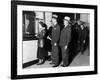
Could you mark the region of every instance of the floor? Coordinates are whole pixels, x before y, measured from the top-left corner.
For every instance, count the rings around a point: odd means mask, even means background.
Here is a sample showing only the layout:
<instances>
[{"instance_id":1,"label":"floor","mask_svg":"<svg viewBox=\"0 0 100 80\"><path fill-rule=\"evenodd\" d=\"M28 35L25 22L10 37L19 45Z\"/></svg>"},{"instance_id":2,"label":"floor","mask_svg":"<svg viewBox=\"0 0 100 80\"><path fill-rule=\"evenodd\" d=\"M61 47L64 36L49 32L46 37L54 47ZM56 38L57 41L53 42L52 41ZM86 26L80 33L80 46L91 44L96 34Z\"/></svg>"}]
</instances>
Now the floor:
<instances>
[{"instance_id":1,"label":"floor","mask_svg":"<svg viewBox=\"0 0 100 80\"><path fill-rule=\"evenodd\" d=\"M89 51L88 48L84 53L83 55L79 52L77 56L76 56L68 67L73 66L88 66L89 64L89 57L91 56L88 55ZM37 68L41 68L52 67L52 65L48 64L51 62L49 61L45 61L45 63L41 65L37 65L35 64L26 68L26 69ZM57 67L61 67L61 63L60 65Z\"/></svg>"}]
</instances>

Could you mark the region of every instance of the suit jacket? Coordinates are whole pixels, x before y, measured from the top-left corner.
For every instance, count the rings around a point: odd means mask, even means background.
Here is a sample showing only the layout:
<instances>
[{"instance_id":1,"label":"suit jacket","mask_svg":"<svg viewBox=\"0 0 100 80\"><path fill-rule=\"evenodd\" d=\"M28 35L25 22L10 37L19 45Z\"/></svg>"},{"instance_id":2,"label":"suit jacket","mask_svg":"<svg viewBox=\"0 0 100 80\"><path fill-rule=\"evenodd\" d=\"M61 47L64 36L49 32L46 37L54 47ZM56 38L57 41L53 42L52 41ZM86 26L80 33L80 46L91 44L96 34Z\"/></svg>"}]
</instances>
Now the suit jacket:
<instances>
[{"instance_id":1,"label":"suit jacket","mask_svg":"<svg viewBox=\"0 0 100 80\"><path fill-rule=\"evenodd\" d=\"M80 27L79 34L79 40L82 41L86 40L87 34L87 28L85 27L84 26L83 31Z\"/></svg>"},{"instance_id":2,"label":"suit jacket","mask_svg":"<svg viewBox=\"0 0 100 80\"><path fill-rule=\"evenodd\" d=\"M60 27L57 23L52 29L52 38L51 43L53 46L55 42L56 43L58 44L59 43L60 31Z\"/></svg>"},{"instance_id":3,"label":"suit jacket","mask_svg":"<svg viewBox=\"0 0 100 80\"><path fill-rule=\"evenodd\" d=\"M67 45L68 47L70 40L71 42L71 27L69 26L65 27L64 27L61 32L59 45L62 46L66 46Z\"/></svg>"}]
</instances>

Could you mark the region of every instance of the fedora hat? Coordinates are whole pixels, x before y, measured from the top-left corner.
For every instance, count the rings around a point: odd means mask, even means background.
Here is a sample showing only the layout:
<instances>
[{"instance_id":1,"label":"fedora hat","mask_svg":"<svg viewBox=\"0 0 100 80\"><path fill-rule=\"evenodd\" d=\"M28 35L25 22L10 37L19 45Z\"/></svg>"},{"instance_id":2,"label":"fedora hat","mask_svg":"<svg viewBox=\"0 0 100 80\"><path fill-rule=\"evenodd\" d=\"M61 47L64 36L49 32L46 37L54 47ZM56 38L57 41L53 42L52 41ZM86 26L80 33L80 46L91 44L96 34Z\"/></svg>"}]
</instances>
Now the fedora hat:
<instances>
[{"instance_id":1,"label":"fedora hat","mask_svg":"<svg viewBox=\"0 0 100 80\"><path fill-rule=\"evenodd\" d=\"M64 20L70 21L70 17L66 16L65 15Z\"/></svg>"}]
</instances>

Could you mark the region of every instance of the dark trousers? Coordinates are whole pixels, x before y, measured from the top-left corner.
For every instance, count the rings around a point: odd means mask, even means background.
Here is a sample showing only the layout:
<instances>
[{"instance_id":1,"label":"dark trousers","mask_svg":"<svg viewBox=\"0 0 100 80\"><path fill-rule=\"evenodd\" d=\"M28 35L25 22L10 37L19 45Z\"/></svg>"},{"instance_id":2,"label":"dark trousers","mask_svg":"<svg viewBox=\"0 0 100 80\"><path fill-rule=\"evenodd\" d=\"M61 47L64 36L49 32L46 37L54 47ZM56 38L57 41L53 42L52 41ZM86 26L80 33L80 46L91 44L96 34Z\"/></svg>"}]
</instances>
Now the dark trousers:
<instances>
[{"instance_id":1,"label":"dark trousers","mask_svg":"<svg viewBox=\"0 0 100 80\"><path fill-rule=\"evenodd\" d=\"M51 59L53 64L58 65L59 63L59 55L58 46L52 46Z\"/></svg>"},{"instance_id":2,"label":"dark trousers","mask_svg":"<svg viewBox=\"0 0 100 80\"><path fill-rule=\"evenodd\" d=\"M69 62L69 49L67 49L69 48L65 49L65 46L61 46L62 58L63 64L64 66L68 66Z\"/></svg>"},{"instance_id":3,"label":"dark trousers","mask_svg":"<svg viewBox=\"0 0 100 80\"><path fill-rule=\"evenodd\" d=\"M82 55L84 51L84 45L83 41L80 41L80 49Z\"/></svg>"}]
</instances>

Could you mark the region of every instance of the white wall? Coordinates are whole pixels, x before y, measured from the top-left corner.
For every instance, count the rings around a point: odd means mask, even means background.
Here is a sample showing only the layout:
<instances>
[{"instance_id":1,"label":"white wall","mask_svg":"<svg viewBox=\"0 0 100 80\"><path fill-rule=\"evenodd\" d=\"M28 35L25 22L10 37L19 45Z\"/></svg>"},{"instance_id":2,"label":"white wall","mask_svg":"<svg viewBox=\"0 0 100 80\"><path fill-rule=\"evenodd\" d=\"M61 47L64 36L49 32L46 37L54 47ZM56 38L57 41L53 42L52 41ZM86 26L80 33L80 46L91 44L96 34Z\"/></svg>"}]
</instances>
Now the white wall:
<instances>
[{"instance_id":1,"label":"white wall","mask_svg":"<svg viewBox=\"0 0 100 80\"><path fill-rule=\"evenodd\" d=\"M32 40L30 41L23 41L23 63L29 62L34 60L37 59L37 40Z\"/></svg>"},{"instance_id":2,"label":"white wall","mask_svg":"<svg viewBox=\"0 0 100 80\"><path fill-rule=\"evenodd\" d=\"M51 25L52 12L45 12L45 22L48 27L48 29Z\"/></svg>"},{"instance_id":3,"label":"white wall","mask_svg":"<svg viewBox=\"0 0 100 80\"><path fill-rule=\"evenodd\" d=\"M40 24L39 26L39 21L42 21L44 22L44 13L40 11L35 11L36 17L37 18L39 18L35 20L35 30L37 34L39 32ZM40 19L41 20L39 20L39 19Z\"/></svg>"},{"instance_id":4,"label":"white wall","mask_svg":"<svg viewBox=\"0 0 100 80\"><path fill-rule=\"evenodd\" d=\"M35 11L36 17L36 18L43 19L44 19L44 17L43 12L39 11Z\"/></svg>"},{"instance_id":5,"label":"white wall","mask_svg":"<svg viewBox=\"0 0 100 80\"><path fill-rule=\"evenodd\" d=\"M85 13L81 13L83 14L80 14L80 20L86 22L90 23L89 22L89 17L90 15Z\"/></svg>"}]
</instances>

